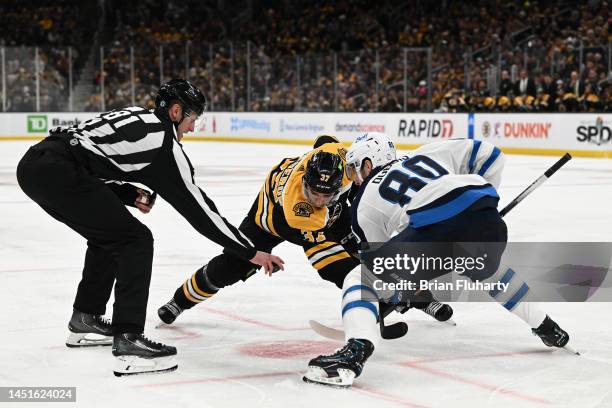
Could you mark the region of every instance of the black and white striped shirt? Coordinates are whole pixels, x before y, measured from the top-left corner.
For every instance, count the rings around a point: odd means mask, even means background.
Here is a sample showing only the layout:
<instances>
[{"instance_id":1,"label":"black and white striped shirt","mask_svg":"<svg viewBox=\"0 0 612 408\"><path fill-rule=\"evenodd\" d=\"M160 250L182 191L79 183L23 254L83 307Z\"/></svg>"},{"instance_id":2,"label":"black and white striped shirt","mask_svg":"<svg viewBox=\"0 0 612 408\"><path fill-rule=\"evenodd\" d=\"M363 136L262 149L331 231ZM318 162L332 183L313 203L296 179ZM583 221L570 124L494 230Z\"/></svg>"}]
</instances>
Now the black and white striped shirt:
<instances>
[{"instance_id":1,"label":"black and white striped shirt","mask_svg":"<svg viewBox=\"0 0 612 408\"><path fill-rule=\"evenodd\" d=\"M199 232L213 241L244 259L250 259L255 255L256 251L249 239L220 215L215 205L194 182L194 169L177 139L175 128L169 120L160 118L153 112L140 107L126 107L101 114L74 127L56 131L54 135L66 138L79 162L90 170L92 174L102 179L141 183L158 193L180 213Z\"/></svg>"}]
</instances>

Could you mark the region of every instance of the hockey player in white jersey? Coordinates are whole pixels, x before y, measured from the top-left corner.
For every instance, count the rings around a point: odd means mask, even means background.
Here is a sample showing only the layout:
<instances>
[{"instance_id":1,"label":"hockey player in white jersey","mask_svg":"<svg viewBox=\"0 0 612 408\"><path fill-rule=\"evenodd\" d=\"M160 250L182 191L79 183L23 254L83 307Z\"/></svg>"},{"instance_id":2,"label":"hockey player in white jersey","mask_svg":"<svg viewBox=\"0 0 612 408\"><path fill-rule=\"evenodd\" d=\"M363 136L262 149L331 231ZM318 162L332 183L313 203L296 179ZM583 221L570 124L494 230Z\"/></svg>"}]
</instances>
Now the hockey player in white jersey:
<instances>
[{"instance_id":1,"label":"hockey player in white jersey","mask_svg":"<svg viewBox=\"0 0 612 408\"><path fill-rule=\"evenodd\" d=\"M498 268L507 237L507 227L497 211L498 193L505 158L498 148L486 142L468 139L460 139L428 144L396 160L395 146L386 135L379 133L368 133L357 138L347 153L347 174L360 188L352 204L352 229L362 242L499 242L501 248L493 267L483 272L463 275L473 280L509 283L507 291L489 292L502 306L526 322L547 346L564 347L569 339L568 334L534 304L526 302L529 298L529 286L509 268ZM378 329L380 292L376 292L358 267L348 274L343 282L342 316L347 344L335 354L320 356L311 360L304 381L347 388L361 372L364 364L380 341L380 333Z\"/></svg>"}]
</instances>

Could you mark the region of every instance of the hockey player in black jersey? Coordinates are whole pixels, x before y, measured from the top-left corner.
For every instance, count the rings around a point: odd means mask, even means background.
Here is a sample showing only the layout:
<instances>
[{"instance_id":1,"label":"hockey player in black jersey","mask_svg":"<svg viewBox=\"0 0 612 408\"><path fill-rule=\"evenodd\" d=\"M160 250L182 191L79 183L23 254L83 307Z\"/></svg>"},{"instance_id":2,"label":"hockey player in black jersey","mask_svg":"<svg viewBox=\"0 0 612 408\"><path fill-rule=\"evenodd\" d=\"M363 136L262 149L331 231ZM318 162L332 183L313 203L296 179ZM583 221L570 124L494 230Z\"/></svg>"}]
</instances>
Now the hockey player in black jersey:
<instances>
[{"instance_id":1,"label":"hockey player in black jersey","mask_svg":"<svg viewBox=\"0 0 612 408\"><path fill-rule=\"evenodd\" d=\"M312 266L324 280L331 282L340 288L346 276L359 262L354 255L358 249L356 240L351 231L349 205L352 184L344 172L345 156L346 151L343 144L331 135L321 135L315 141L312 150L298 158L286 158L271 170L252 206L239 228L260 250L267 251L284 241L301 246ZM157 310L160 318L165 324L172 324L181 313L213 297L223 288L248 279L256 270L255 266L244 262L226 250L187 278L175 291L171 299ZM453 312L450 306L438 303L429 291L425 291L430 297L423 296L423 301L410 304L439 320L447 320Z\"/></svg>"},{"instance_id":2,"label":"hockey player in black jersey","mask_svg":"<svg viewBox=\"0 0 612 408\"><path fill-rule=\"evenodd\" d=\"M356 242L351 246L351 235L347 198L352 185L344 173L344 145L332 136L324 135L316 139L312 150L300 157L284 159L269 172L258 195L239 228L261 250L268 251L285 241L301 246L312 265L322 278L340 287L345 275L357 265L359 261L350 253L357 251ZM170 300L159 308L158 313L164 323L171 324L184 311L212 297L223 288L234 284L241 280L245 281L255 273L256 267L237 257L226 248L223 253L213 258L194 273L179 286Z\"/></svg>"},{"instance_id":3,"label":"hockey player in black jersey","mask_svg":"<svg viewBox=\"0 0 612 408\"><path fill-rule=\"evenodd\" d=\"M143 335L153 256L153 240L150 230L129 213L125 205L136 207L146 213L152 208L157 193L178 211L198 231L244 262L263 267L268 272L275 268L284 268L281 258L257 250L248 238L221 216L215 205L194 182L194 170L180 143L184 133L193 131L196 118L206 110L206 99L200 91L186 80L175 79L161 86L156 97L156 109L150 111L140 107L128 107L107 112L86 121L75 127L54 129L46 139L30 148L21 160L17 169L18 182L23 191L49 214L87 239L87 249L83 271L74 303L74 311L69 323L70 334L66 344L71 347L112 344L113 353L117 358L115 375L172 370L178 367L171 357L176 354L176 348L149 340ZM102 318L114 284L115 301L111 323ZM126 182L141 183L156 192L151 194Z\"/></svg>"}]
</instances>

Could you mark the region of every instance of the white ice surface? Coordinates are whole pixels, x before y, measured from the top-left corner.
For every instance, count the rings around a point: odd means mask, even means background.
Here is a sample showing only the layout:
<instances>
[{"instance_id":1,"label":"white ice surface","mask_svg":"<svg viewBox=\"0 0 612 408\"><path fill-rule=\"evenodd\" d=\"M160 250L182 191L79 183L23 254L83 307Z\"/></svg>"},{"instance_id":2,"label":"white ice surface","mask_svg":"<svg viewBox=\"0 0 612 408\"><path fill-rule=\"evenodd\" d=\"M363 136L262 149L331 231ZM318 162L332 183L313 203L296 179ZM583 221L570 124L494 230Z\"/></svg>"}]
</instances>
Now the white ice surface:
<instances>
[{"instance_id":1,"label":"white ice surface","mask_svg":"<svg viewBox=\"0 0 612 408\"><path fill-rule=\"evenodd\" d=\"M302 383L301 376L309 359L341 345L321 338L307 328L309 318L339 327L339 290L320 279L298 247L283 243L274 251L286 260L286 271L269 278L259 274L219 293L214 299L183 314L172 328L156 329L158 308L186 278L221 249L197 233L168 205L160 199L150 215L134 214L151 228L155 238L155 255L145 334L178 347L179 369L172 373L115 379L110 348L69 349L64 346L72 303L85 252L85 241L70 229L53 220L19 190L15 176L16 163L32 142L1 142L0 151L0 386L77 386L77 404L55 404L50 406L107 407L349 407L394 406L421 407L612 407L612 303L544 304L547 312L571 334L572 344L583 352L581 358L547 348L516 318L494 303L454 303L456 327L443 326L412 310L400 318L408 321L411 330L403 339L381 343L352 390L334 390ZM611 241L612 160L575 159L506 217L512 241ZM300 146L185 142L185 148L196 169L197 181L229 220L238 225L250 207L268 170L283 157L298 156L308 148ZM509 156L500 192L504 205L557 159L551 157ZM48 404L16 404L41 408Z\"/></svg>"}]
</instances>

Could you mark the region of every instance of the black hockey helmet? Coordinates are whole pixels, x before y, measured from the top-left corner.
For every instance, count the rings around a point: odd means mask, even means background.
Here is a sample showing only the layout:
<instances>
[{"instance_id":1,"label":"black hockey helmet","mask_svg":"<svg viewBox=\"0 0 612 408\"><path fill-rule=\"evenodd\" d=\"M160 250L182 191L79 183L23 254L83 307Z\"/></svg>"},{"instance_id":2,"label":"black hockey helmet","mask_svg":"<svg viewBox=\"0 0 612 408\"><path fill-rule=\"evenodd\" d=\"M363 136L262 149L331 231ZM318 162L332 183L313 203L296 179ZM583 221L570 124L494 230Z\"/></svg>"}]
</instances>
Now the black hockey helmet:
<instances>
[{"instance_id":1,"label":"black hockey helmet","mask_svg":"<svg viewBox=\"0 0 612 408\"><path fill-rule=\"evenodd\" d=\"M166 112L173 102L178 102L182 108L184 117L189 116L194 113L198 116L202 114L207 108L207 102L205 97L200 90L188 81L183 79L173 79L159 87L155 102L157 110L162 110Z\"/></svg>"},{"instance_id":2,"label":"black hockey helmet","mask_svg":"<svg viewBox=\"0 0 612 408\"><path fill-rule=\"evenodd\" d=\"M341 188L344 172L344 163L339 155L323 151L319 151L313 155L307 165L303 179L306 185L315 192L326 194L331 194L335 193Z\"/></svg>"}]
</instances>

